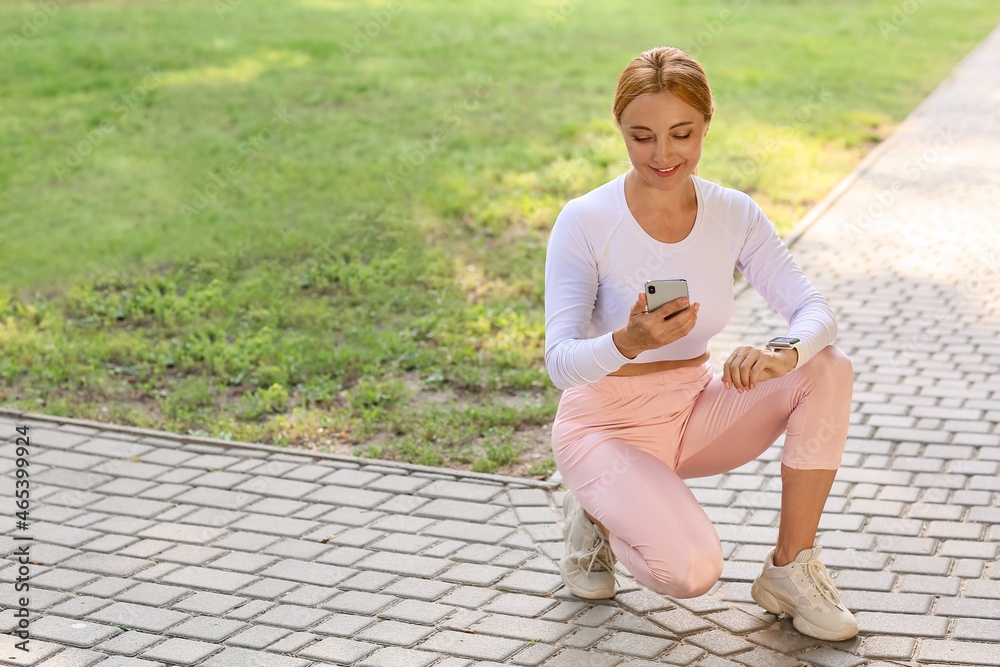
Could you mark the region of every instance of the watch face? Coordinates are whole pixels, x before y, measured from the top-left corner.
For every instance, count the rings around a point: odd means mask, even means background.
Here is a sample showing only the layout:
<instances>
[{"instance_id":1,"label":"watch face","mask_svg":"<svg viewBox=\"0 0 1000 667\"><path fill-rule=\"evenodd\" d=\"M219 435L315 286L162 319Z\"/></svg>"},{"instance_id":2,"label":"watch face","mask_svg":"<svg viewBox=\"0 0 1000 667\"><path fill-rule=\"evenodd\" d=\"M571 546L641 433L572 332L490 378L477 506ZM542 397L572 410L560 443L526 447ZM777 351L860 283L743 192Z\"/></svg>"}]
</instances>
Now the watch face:
<instances>
[{"instance_id":1,"label":"watch face","mask_svg":"<svg viewBox=\"0 0 1000 667\"><path fill-rule=\"evenodd\" d=\"M792 337L777 337L769 341L769 345L780 346L791 346L801 341L800 339Z\"/></svg>"}]
</instances>

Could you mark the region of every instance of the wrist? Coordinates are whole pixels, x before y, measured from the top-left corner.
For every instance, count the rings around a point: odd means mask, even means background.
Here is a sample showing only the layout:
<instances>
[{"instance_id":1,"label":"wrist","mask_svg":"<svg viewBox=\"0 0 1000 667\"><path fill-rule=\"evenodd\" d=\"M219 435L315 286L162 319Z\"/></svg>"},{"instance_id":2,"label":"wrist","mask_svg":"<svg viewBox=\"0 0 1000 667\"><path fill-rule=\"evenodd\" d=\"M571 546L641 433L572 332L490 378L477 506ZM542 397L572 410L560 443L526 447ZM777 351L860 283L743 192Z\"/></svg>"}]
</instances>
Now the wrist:
<instances>
[{"instance_id":1,"label":"wrist","mask_svg":"<svg viewBox=\"0 0 1000 667\"><path fill-rule=\"evenodd\" d=\"M798 350L794 347L792 348L776 350L775 353L781 356L786 365L789 373L796 367L798 360Z\"/></svg>"},{"instance_id":2,"label":"wrist","mask_svg":"<svg viewBox=\"0 0 1000 667\"><path fill-rule=\"evenodd\" d=\"M631 360L635 358L642 350L636 348L628 343L627 336L627 329L623 327L613 331L612 335L612 339L620 353L625 357Z\"/></svg>"}]
</instances>

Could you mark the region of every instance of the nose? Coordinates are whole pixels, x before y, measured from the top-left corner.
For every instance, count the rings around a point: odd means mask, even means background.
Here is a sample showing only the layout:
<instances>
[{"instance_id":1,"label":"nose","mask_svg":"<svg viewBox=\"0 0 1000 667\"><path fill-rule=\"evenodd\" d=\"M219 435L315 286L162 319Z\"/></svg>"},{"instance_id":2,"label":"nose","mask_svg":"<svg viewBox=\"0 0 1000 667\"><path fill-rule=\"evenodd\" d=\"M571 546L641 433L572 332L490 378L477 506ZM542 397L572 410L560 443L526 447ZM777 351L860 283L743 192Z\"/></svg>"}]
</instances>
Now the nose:
<instances>
[{"instance_id":1,"label":"nose","mask_svg":"<svg viewBox=\"0 0 1000 667\"><path fill-rule=\"evenodd\" d=\"M654 154L654 159L658 165L663 168L670 166L667 162L668 159L672 153L672 147L669 139L665 139L657 142Z\"/></svg>"}]
</instances>

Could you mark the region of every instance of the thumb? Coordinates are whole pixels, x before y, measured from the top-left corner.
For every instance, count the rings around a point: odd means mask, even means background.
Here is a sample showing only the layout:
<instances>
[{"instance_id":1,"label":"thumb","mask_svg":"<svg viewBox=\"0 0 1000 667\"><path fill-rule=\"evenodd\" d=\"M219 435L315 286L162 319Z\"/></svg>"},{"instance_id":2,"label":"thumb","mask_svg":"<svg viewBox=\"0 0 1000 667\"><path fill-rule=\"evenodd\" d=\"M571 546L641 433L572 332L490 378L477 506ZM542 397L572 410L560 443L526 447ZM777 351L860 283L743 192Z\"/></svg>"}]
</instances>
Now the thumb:
<instances>
[{"instance_id":1,"label":"thumb","mask_svg":"<svg viewBox=\"0 0 1000 667\"><path fill-rule=\"evenodd\" d=\"M644 313L646 311L647 303L646 296L644 292L640 292L636 301L631 308L630 315L636 315Z\"/></svg>"}]
</instances>

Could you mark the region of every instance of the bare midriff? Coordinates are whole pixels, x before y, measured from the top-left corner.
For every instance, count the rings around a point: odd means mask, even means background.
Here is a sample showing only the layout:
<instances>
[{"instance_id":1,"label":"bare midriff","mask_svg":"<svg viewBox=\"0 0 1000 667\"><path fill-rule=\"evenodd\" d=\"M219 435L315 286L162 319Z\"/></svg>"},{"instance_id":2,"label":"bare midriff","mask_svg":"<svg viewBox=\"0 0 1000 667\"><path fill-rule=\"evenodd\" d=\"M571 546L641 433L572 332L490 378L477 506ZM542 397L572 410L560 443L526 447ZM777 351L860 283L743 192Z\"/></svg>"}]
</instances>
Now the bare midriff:
<instances>
[{"instance_id":1,"label":"bare midriff","mask_svg":"<svg viewBox=\"0 0 1000 667\"><path fill-rule=\"evenodd\" d=\"M612 376L632 376L685 367L701 365L710 358L710 352L706 351L704 354L696 358L684 360L667 360L655 362L632 364L626 364L617 370L608 374Z\"/></svg>"}]
</instances>

